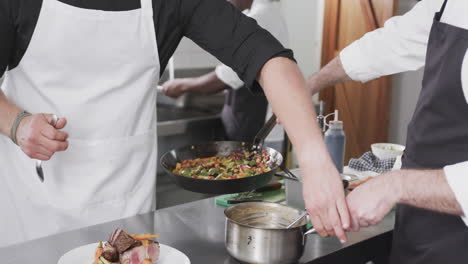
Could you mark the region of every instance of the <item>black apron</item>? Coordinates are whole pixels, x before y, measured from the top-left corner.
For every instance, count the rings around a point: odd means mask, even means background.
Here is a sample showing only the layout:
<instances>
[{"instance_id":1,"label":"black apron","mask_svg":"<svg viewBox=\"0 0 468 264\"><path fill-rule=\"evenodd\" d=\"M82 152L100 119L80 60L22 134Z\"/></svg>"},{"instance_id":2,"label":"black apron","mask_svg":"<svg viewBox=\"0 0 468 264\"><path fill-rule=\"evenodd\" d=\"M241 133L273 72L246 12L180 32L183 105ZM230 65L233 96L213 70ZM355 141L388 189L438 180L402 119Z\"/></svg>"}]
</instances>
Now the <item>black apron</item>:
<instances>
[{"instance_id":1,"label":"black apron","mask_svg":"<svg viewBox=\"0 0 468 264\"><path fill-rule=\"evenodd\" d=\"M262 127L265 124L268 102L265 96L261 95L255 95L250 92L248 88L245 87L235 90L229 87L222 113L222 120L225 131L226 140L251 142L257 133Z\"/></svg>"},{"instance_id":2,"label":"black apron","mask_svg":"<svg viewBox=\"0 0 468 264\"><path fill-rule=\"evenodd\" d=\"M463 92L461 80L462 63L468 47L468 30L463 29L440 22L447 0L446 0L441 9L435 16L430 35L428 45L423 85L413 118L408 127L407 147L403 159L403 168L424 169L439 169L448 165L468 160L468 105ZM468 228L459 216L450 215L399 204L397 209L392 251L391 263L396 264L468 263Z\"/></svg>"}]
</instances>

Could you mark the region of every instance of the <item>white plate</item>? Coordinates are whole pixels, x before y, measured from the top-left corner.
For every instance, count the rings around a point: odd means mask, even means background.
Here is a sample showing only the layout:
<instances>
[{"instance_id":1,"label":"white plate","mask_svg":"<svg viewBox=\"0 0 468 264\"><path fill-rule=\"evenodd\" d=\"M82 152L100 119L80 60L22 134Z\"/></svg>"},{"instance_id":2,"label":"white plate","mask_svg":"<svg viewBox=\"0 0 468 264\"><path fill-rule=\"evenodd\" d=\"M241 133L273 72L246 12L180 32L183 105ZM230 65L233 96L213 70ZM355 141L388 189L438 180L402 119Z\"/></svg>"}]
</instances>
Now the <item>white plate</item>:
<instances>
[{"instance_id":1,"label":"white plate","mask_svg":"<svg viewBox=\"0 0 468 264\"><path fill-rule=\"evenodd\" d=\"M94 252L99 243L93 243L73 249L65 254L59 259L58 264L93 264ZM160 256L159 261L153 263L158 264L190 264L190 260L185 254L178 250L169 246L160 243Z\"/></svg>"}]
</instances>

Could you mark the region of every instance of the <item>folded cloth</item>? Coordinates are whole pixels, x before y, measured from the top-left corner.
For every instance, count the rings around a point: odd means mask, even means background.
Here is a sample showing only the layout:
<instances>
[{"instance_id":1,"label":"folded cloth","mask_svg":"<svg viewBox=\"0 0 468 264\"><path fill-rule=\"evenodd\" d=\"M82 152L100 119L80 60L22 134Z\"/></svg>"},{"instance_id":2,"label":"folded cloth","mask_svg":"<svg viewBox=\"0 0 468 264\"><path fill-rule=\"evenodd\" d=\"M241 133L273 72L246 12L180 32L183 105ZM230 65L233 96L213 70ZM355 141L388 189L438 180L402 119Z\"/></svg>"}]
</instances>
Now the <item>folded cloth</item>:
<instances>
[{"instance_id":1,"label":"folded cloth","mask_svg":"<svg viewBox=\"0 0 468 264\"><path fill-rule=\"evenodd\" d=\"M390 171L394 168L397 158L385 159L381 160L370 151L363 154L360 158L356 159L351 159L348 165L350 169L361 172L366 171L371 171L379 174Z\"/></svg>"}]
</instances>

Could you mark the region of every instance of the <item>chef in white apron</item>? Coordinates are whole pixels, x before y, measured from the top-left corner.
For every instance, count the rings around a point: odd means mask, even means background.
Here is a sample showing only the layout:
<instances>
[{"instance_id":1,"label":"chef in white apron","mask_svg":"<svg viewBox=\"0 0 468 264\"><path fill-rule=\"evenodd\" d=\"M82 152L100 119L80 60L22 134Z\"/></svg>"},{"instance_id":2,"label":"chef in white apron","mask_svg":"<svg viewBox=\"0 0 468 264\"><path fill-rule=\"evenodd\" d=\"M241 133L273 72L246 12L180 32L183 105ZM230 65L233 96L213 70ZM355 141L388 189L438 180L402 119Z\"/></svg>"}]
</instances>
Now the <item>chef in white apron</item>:
<instances>
[{"instance_id":1,"label":"chef in white apron","mask_svg":"<svg viewBox=\"0 0 468 264\"><path fill-rule=\"evenodd\" d=\"M3 84L4 93L11 102L32 113L53 113L68 120L67 129L70 133L68 150L55 154L53 159L43 163L45 182L39 181L36 175L34 161L6 137L0 137L0 161L5 175L14 175L14 177L2 177L10 192L10 197L18 215L18 222L9 227L28 239L78 227L133 215L154 209L155 194L156 148L156 92L153 88L158 81L160 68L152 18L151 0L141 0L142 9L119 13L80 9L54 0L44 0L35 31L28 48L19 65L7 74Z\"/></svg>"},{"instance_id":2,"label":"chef in white apron","mask_svg":"<svg viewBox=\"0 0 468 264\"><path fill-rule=\"evenodd\" d=\"M184 35L234 69L250 89L257 90L262 87L297 147L306 176L319 167L335 168L326 153L321 159L314 158L316 149L326 150L315 122L312 102L306 91L303 77L294 61L292 51L286 49L269 33L226 1L210 0L0 0L0 72L7 70L0 94L0 161L0 247L18 242L154 210L157 159L156 150L156 92L154 88L163 69ZM344 205L344 196L337 171L331 169L331 184L324 184L325 188L334 188L340 192L339 202ZM43 159L44 183L37 178L34 159ZM55 114L62 119L53 127L51 114ZM335 195L323 201L335 203ZM318 177L310 175L315 181Z\"/></svg>"}]
</instances>

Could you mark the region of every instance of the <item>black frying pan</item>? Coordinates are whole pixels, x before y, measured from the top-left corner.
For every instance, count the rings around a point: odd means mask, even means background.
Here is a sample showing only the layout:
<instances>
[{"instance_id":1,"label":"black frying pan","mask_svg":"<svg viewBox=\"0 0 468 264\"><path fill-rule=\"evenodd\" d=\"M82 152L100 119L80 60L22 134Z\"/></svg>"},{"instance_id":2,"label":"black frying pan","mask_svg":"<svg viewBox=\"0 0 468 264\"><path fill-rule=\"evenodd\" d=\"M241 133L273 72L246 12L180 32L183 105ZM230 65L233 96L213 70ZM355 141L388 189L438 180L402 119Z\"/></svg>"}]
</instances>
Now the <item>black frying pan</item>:
<instances>
[{"instance_id":1,"label":"black frying pan","mask_svg":"<svg viewBox=\"0 0 468 264\"><path fill-rule=\"evenodd\" d=\"M194 192L216 194L225 194L251 191L261 187L269 183L283 162L283 157L281 153L271 148L263 147L264 140L276 124L276 116L273 115L259 132L255 138L254 143L227 141L221 141L189 146L184 147L170 151L164 154L161 159L161 164L163 168L176 184L183 188ZM270 157L270 171L266 173L240 179L220 180L212 180L196 179L172 173L178 162L185 160L210 157L215 156L227 156L234 152L244 152L253 150L260 151L266 150Z\"/></svg>"},{"instance_id":2,"label":"black frying pan","mask_svg":"<svg viewBox=\"0 0 468 264\"><path fill-rule=\"evenodd\" d=\"M171 151L163 155L161 159L161 163L164 169L177 185L190 191L202 193L219 194L223 194L244 192L254 190L268 184L270 182L283 161L282 154L271 148L262 148L262 150L266 150L270 156L270 171L266 173L240 179L220 180L212 180L196 179L172 173L177 163L184 160L217 156L225 156L229 155L233 152L240 152L251 151L253 144L251 143L228 141L220 141L196 145L188 146Z\"/></svg>"},{"instance_id":3,"label":"black frying pan","mask_svg":"<svg viewBox=\"0 0 468 264\"><path fill-rule=\"evenodd\" d=\"M275 176L298 181L297 177L283 166L283 157L281 153L274 149L263 146L264 140L276 124L276 117L274 114L259 132L256 136L253 143L229 141L220 141L188 146L169 151L162 156L161 160L161 164L164 170L172 179L175 183L184 189L195 192L210 194L227 194L251 191L267 185L271 180ZM234 152L244 152L253 150L260 151L266 150L270 157L269 172L257 175L239 179L221 180L214 180L196 179L176 174L172 172L178 163L187 160L217 156L227 156ZM279 167L285 172L281 174L277 174ZM343 181L345 189L347 187L347 181Z\"/></svg>"},{"instance_id":4,"label":"black frying pan","mask_svg":"<svg viewBox=\"0 0 468 264\"><path fill-rule=\"evenodd\" d=\"M163 168L176 184L187 190L200 193L213 194L224 194L244 192L255 190L268 184L272 179L275 176L291 180L300 181L297 177L283 166L282 167L283 159L282 154L271 148L261 148L267 151L271 158L270 169L269 172L249 177L239 179L221 180L212 180L196 179L172 173L178 162L189 159L217 156L226 156L234 152L238 152L251 151L253 144L251 143L228 141L217 141L203 144L188 146L167 152L162 156L161 161ZM343 180L344 189L348 188L348 181ZM280 167L284 173L276 173Z\"/></svg>"}]
</instances>

